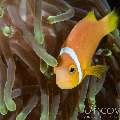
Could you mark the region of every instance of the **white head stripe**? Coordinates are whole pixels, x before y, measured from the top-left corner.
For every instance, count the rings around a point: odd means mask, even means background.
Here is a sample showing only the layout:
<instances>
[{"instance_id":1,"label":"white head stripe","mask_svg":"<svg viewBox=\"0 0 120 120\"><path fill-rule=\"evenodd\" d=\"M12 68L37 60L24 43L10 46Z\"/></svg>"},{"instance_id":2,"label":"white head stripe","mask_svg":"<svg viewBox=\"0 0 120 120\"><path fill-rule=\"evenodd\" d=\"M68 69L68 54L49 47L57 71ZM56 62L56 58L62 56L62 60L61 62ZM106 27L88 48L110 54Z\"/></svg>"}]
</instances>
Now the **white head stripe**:
<instances>
[{"instance_id":1,"label":"white head stripe","mask_svg":"<svg viewBox=\"0 0 120 120\"><path fill-rule=\"evenodd\" d=\"M64 53L70 54L68 55L72 58L76 65L78 70L79 76L79 84L80 82L81 81L83 76L81 66L77 56L73 49L72 49L68 47L65 47L61 49L60 54L61 55Z\"/></svg>"}]
</instances>

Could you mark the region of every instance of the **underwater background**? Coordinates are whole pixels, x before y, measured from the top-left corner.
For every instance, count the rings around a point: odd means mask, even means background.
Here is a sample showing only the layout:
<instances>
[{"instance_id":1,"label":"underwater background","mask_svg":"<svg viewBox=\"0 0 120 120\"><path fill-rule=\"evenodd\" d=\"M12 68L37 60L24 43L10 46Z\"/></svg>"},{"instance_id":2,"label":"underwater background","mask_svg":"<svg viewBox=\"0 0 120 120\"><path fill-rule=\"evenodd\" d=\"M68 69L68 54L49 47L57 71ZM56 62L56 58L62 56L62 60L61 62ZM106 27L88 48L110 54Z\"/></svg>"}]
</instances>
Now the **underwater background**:
<instances>
[{"instance_id":1,"label":"underwater background","mask_svg":"<svg viewBox=\"0 0 120 120\"><path fill-rule=\"evenodd\" d=\"M53 67L58 63L57 58L59 54L61 47L69 33L77 22L86 16L86 15L90 10L94 10L96 15L97 19L101 18L111 11L113 9L120 9L120 0L52 0L1 0L0 3L0 120L120 120L120 40L119 29L117 29L113 32L103 38L94 55L93 60L93 64L104 64L108 66L108 70L107 70L99 81L94 77L89 76L77 87L73 89L69 90L62 90L57 87L55 81L55 76L53 73ZM47 19L51 16L56 16L55 19Z\"/></svg>"}]
</instances>

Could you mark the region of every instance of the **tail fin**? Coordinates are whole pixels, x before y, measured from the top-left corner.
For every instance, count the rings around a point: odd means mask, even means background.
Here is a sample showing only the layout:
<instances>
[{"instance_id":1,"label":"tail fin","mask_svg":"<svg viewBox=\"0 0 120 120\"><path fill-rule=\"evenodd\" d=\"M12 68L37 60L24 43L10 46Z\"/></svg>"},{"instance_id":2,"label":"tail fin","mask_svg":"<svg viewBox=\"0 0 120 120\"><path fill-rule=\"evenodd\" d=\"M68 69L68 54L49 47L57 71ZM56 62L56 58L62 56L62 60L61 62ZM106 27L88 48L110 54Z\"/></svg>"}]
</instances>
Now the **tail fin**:
<instances>
[{"instance_id":1,"label":"tail fin","mask_svg":"<svg viewBox=\"0 0 120 120\"><path fill-rule=\"evenodd\" d=\"M119 19L117 12L116 13L114 9L112 12L111 12L99 21L103 24L101 25L104 25L104 31L105 29L104 33L105 32L104 34L106 35L111 32L115 30L117 28Z\"/></svg>"}]
</instances>

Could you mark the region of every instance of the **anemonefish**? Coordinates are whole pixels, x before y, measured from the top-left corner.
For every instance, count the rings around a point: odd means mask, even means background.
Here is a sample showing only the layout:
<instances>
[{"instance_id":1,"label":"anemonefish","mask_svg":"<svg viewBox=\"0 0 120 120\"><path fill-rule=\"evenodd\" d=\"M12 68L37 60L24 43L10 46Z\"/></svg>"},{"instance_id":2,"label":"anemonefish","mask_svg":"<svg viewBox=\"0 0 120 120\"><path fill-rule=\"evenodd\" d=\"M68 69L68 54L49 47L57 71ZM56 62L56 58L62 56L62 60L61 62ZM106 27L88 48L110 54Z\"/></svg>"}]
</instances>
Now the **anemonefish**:
<instances>
[{"instance_id":1,"label":"anemonefish","mask_svg":"<svg viewBox=\"0 0 120 120\"><path fill-rule=\"evenodd\" d=\"M104 72L106 68L106 66L102 65L97 65L93 66L91 65L92 59L98 45L103 37L114 30L115 30L118 25L118 17L115 11L110 12L110 13L101 19L99 20L97 20L95 16L94 11L92 11L88 13L86 17L79 21L74 27L68 36L64 44L61 49L60 54L58 58L59 60L59 64L55 67L54 68L54 72L56 75L56 83L59 88L64 89L71 89L75 87L81 83L84 78L88 75L93 75L99 78Z\"/></svg>"}]
</instances>

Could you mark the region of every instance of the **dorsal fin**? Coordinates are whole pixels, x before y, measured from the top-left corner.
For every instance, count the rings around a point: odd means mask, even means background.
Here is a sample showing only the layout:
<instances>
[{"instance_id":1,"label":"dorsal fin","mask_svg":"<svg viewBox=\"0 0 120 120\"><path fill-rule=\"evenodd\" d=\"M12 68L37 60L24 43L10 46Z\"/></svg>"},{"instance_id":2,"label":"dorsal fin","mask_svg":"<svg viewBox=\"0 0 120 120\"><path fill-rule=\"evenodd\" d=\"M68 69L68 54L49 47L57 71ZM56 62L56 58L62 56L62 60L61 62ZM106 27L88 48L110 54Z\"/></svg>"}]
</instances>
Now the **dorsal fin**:
<instances>
[{"instance_id":1,"label":"dorsal fin","mask_svg":"<svg viewBox=\"0 0 120 120\"><path fill-rule=\"evenodd\" d=\"M97 20L93 9L92 11L88 12L87 17L86 15L86 19L89 19L95 21Z\"/></svg>"}]
</instances>

